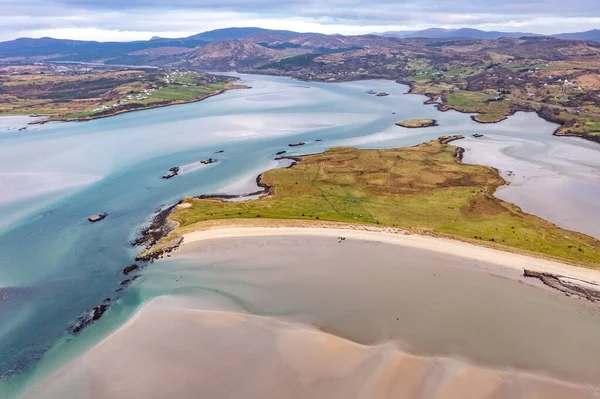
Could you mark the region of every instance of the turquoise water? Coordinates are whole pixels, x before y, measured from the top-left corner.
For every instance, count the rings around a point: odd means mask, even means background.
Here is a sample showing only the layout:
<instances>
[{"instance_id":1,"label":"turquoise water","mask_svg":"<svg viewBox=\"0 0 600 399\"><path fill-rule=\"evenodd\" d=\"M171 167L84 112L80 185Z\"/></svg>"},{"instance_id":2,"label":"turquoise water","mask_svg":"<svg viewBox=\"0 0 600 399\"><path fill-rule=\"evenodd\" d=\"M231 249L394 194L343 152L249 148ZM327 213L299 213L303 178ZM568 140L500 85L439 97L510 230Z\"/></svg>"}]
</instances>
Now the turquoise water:
<instances>
[{"instance_id":1,"label":"turquoise water","mask_svg":"<svg viewBox=\"0 0 600 399\"><path fill-rule=\"evenodd\" d=\"M75 338L66 334L66 329L75 319L107 298L116 298L123 267L131 264L138 250L128 244L157 208L174 203L186 195L251 192L256 188L254 180L259 173L279 165L273 159L277 151L288 150L288 154L320 152L332 146L351 145L365 148L415 145L448 134L486 133L486 140L512 141L519 156L525 159L531 151L525 148L519 153L518 142L524 133L529 140L562 145L550 135L555 127L531 114L522 114L496 125L480 125L470 120L468 115L452 112L440 113L433 106L423 106L424 96L406 95L407 87L388 81L373 81L336 84L306 83L283 78L242 76L243 82L253 89L231 91L203 102L132 113L84 123L53 123L22 131L4 130L0 139L0 290L0 335L0 394L11 396L52 372L121 324L147 299L175 291L170 284L146 286L134 284L100 321ZM597 177L600 165L577 158L584 150L587 157L598 159L598 149L580 140L572 141L578 163L590 173L567 177L600 187ZM411 118L435 118L441 126L426 129L408 130L394 126L395 121ZM171 166L190 165L186 173L167 181L160 178ZM107 211L111 216L99 223L89 224L87 216ZM197 168L197 161L216 156L220 162ZM375 97L364 93L371 89L390 93L389 97ZM307 142L303 147L289 148L287 144L296 141ZM582 212L597 210L599 205L590 203ZM543 158L543 148L532 154Z\"/></svg>"}]
</instances>

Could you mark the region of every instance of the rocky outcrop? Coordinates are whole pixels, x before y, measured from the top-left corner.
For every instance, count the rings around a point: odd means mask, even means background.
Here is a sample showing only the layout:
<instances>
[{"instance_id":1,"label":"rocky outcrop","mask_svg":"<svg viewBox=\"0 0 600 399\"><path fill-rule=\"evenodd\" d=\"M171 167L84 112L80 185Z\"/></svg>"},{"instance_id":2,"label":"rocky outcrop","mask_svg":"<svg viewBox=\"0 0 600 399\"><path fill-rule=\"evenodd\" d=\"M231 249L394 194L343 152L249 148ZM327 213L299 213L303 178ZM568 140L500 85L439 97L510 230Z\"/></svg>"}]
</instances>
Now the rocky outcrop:
<instances>
[{"instance_id":1,"label":"rocky outcrop","mask_svg":"<svg viewBox=\"0 0 600 399\"><path fill-rule=\"evenodd\" d=\"M178 167L173 167L169 169L170 173L161 177L164 179L170 179L178 175L180 170L180 168Z\"/></svg>"},{"instance_id":2,"label":"rocky outcrop","mask_svg":"<svg viewBox=\"0 0 600 399\"><path fill-rule=\"evenodd\" d=\"M450 142L466 138L463 136L465 135L453 135L451 136L440 136L438 139L438 141L442 144L449 144Z\"/></svg>"},{"instance_id":3,"label":"rocky outcrop","mask_svg":"<svg viewBox=\"0 0 600 399\"><path fill-rule=\"evenodd\" d=\"M205 164L210 164L218 162L218 160L213 158L209 158L207 159L201 160L201 163L207 165Z\"/></svg>"},{"instance_id":4,"label":"rocky outcrop","mask_svg":"<svg viewBox=\"0 0 600 399\"><path fill-rule=\"evenodd\" d=\"M109 308L112 302L110 298L106 298L101 304L95 307L89 312L85 314L78 318L76 322L69 327L69 331L74 334L76 334L80 332L95 321L99 320L105 313Z\"/></svg>"},{"instance_id":5,"label":"rocky outcrop","mask_svg":"<svg viewBox=\"0 0 600 399\"><path fill-rule=\"evenodd\" d=\"M285 154L287 151L280 151L276 153L277 156Z\"/></svg>"},{"instance_id":6,"label":"rocky outcrop","mask_svg":"<svg viewBox=\"0 0 600 399\"><path fill-rule=\"evenodd\" d=\"M137 238L131 242L131 246L143 246L148 248L156 244L160 240L168 235L174 228L176 224L169 222L168 217L179 203L158 211L151 221L150 224L141 230Z\"/></svg>"},{"instance_id":7,"label":"rocky outcrop","mask_svg":"<svg viewBox=\"0 0 600 399\"><path fill-rule=\"evenodd\" d=\"M464 156L465 150L464 148L460 147L456 147L455 156L456 159L460 161L462 161Z\"/></svg>"},{"instance_id":8,"label":"rocky outcrop","mask_svg":"<svg viewBox=\"0 0 600 399\"><path fill-rule=\"evenodd\" d=\"M123 269L123 274L126 276L137 270L139 270L139 266L137 264L133 264L129 266L128 266Z\"/></svg>"},{"instance_id":9,"label":"rocky outcrop","mask_svg":"<svg viewBox=\"0 0 600 399\"><path fill-rule=\"evenodd\" d=\"M472 136L476 138L480 138L484 136L483 134L473 134Z\"/></svg>"},{"instance_id":10,"label":"rocky outcrop","mask_svg":"<svg viewBox=\"0 0 600 399\"><path fill-rule=\"evenodd\" d=\"M380 97L388 96L389 94L385 92L379 92L381 93L376 93L378 94L375 96Z\"/></svg>"},{"instance_id":11,"label":"rocky outcrop","mask_svg":"<svg viewBox=\"0 0 600 399\"><path fill-rule=\"evenodd\" d=\"M158 259L162 258L165 254L170 253L178 248L183 243L184 237L178 237L165 246L164 247L145 253L147 252L141 254L136 257L136 260L140 261L144 261L151 262Z\"/></svg>"},{"instance_id":12,"label":"rocky outcrop","mask_svg":"<svg viewBox=\"0 0 600 399\"><path fill-rule=\"evenodd\" d=\"M88 220L90 222L94 223L100 221L104 219L108 216L108 213L105 212L105 213L94 215L89 217Z\"/></svg>"},{"instance_id":13,"label":"rocky outcrop","mask_svg":"<svg viewBox=\"0 0 600 399\"><path fill-rule=\"evenodd\" d=\"M290 142L289 147L294 147L306 145L305 144L304 142L293 142L295 143L291 143Z\"/></svg>"},{"instance_id":14,"label":"rocky outcrop","mask_svg":"<svg viewBox=\"0 0 600 399\"><path fill-rule=\"evenodd\" d=\"M540 279L545 285L569 295L577 296L593 302L600 302L600 285L593 283L550 273L538 272L530 270L524 269L523 277Z\"/></svg>"}]
</instances>

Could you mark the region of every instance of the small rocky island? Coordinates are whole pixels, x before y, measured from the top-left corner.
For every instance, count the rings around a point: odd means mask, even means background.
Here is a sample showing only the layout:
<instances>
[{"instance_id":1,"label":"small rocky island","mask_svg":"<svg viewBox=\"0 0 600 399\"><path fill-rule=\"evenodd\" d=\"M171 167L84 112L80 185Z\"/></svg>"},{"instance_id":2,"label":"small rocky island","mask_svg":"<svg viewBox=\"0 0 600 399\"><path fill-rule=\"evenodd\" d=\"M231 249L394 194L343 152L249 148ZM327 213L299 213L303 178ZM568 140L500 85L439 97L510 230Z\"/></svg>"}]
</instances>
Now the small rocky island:
<instances>
[{"instance_id":1,"label":"small rocky island","mask_svg":"<svg viewBox=\"0 0 600 399\"><path fill-rule=\"evenodd\" d=\"M108 216L108 213L104 212L104 213L91 216L88 218L89 222L95 223L104 219Z\"/></svg>"},{"instance_id":2,"label":"small rocky island","mask_svg":"<svg viewBox=\"0 0 600 399\"><path fill-rule=\"evenodd\" d=\"M416 119L412 120L407 120L395 123L398 127L399 126L407 128L423 128L427 127L438 126L438 124L436 120L432 119Z\"/></svg>"},{"instance_id":3,"label":"small rocky island","mask_svg":"<svg viewBox=\"0 0 600 399\"><path fill-rule=\"evenodd\" d=\"M205 164L210 164L218 162L217 161L217 159L211 158L207 158L209 159L205 159L201 161L201 163L207 165Z\"/></svg>"},{"instance_id":4,"label":"small rocky island","mask_svg":"<svg viewBox=\"0 0 600 399\"><path fill-rule=\"evenodd\" d=\"M367 90L367 94L373 95L377 94L377 92L373 90L369 90L368 92Z\"/></svg>"},{"instance_id":5,"label":"small rocky island","mask_svg":"<svg viewBox=\"0 0 600 399\"><path fill-rule=\"evenodd\" d=\"M178 175L180 168L178 167L173 167L169 169L170 173L161 177L164 179L170 179Z\"/></svg>"},{"instance_id":6,"label":"small rocky island","mask_svg":"<svg viewBox=\"0 0 600 399\"><path fill-rule=\"evenodd\" d=\"M289 146L290 147L302 146L306 144L303 142L293 142L295 143L290 143Z\"/></svg>"},{"instance_id":7,"label":"small rocky island","mask_svg":"<svg viewBox=\"0 0 600 399\"><path fill-rule=\"evenodd\" d=\"M280 155L281 155L285 154L287 151L283 150L284 151L280 151L275 154L279 156Z\"/></svg>"},{"instance_id":8,"label":"small rocky island","mask_svg":"<svg viewBox=\"0 0 600 399\"><path fill-rule=\"evenodd\" d=\"M389 94L385 92L379 92L381 93L376 93L378 94L375 96L380 97L388 96Z\"/></svg>"},{"instance_id":9,"label":"small rocky island","mask_svg":"<svg viewBox=\"0 0 600 399\"><path fill-rule=\"evenodd\" d=\"M480 138L484 136L483 134L473 134L472 136L476 138Z\"/></svg>"}]
</instances>

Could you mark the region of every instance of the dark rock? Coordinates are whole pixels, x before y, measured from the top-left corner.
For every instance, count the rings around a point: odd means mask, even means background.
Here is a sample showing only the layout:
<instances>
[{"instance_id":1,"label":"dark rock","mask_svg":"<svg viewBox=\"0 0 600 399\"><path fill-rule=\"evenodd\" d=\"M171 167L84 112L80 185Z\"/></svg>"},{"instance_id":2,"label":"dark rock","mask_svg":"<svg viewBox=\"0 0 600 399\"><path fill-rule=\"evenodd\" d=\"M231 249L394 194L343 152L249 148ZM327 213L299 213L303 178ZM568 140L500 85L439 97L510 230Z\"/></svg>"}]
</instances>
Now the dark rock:
<instances>
[{"instance_id":1,"label":"dark rock","mask_svg":"<svg viewBox=\"0 0 600 399\"><path fill-rule=\"evenodd\" d=\"M104 213L92 216L89 217L88 220L93 223L100 221L104 219L108 216L108 213Z\"/></svg>"},{"instance_id":2,"label":"dark rock","mask_svg":"<svg viewBox=\"0 0 600 399\"><path fill-rule=\"evenodd\" d=\"M166 254L170 253L178 248L183 242L183 237L179 237L175 239L169 244L165 247L145 255L141 254L136 257L136 260L141 261L153 261L161 258Z\"/></svg>"},{"instance_id":3,"label":"dark rock","mask_svg":"<svg viewBox=\"0 0 600 399\"><path fill-rule=\"evenodd\" d=\"M111 304L111 298L106 298L101 304L95 307L90 311L79 317L78 320L69 327L69 331L73 334L76 334L80 332L95 321L99 320L105 313L109 308Z\"/></svg>"},{"instance_id":4,"label":"dark rock","mask_svg":"<svg viewBox=\"0 0 600 399\"><path fill-rule=\"evenodd\" d=\"M575 279L570 279L560 275L535 271L524 269L523 276L529 278L536 278L543 282L546 285L552 288L569 295L577 296L581 298L586 299L592 302L600 302L600 285L591 282Z\"/></svg>"},{"instance_id":5,"label":"dark rock","mask_svg":"<svg viewBox=\"0 0 600 399\"><path fill-rule=\"evenodd\" d=\"M139 268L140 267L136 264L131 264L133 265L128 266L123 269L123 274L127 276L128 275L134 271L138 270Z\"/></svg>"},{"instance_id":6,"label":"dark rock","mask_svg":"<svg viewBox=\"0 0 600 399\"><path fill-rule=\"evenodd\" d=\"M148 248L152 246L161 239L169 234L175 226L173 223L169 223L168 217L175 208L177 204L176 204L162 210L158 210L156 215L152 219L152 220L148 226L142 229L137 238L131 242L131 246L139 246L143 245Z\"/></svg>"},{"instance_id":7,"label":"dark rock","mask_svg":"<svg viewBox=\"0 0 600 399\"><path fill-rule=\"evenodd\" d=\"M178 167L173 167L169 169L170 173L161 177L164 179L169 179L178 175L180 170L180 168Z\"/></svg>"},{"instance_id":8,"label":"dark rock","mask_svg":"<svg viewBox=\"0 0 600 399\"><path fill-rule=\"evenodd\" d=\"M442 144L449 144L450 142L466 138L463 136L465 135L453 135L451 136L440 136L438 139L438 141Z\"/></svg>"},{"instance_id":9,"label":"dark rock","mask_svg":"<svg viewBox=\"0 0 600 399\"><path fill-rule=\"evenodd\" d=\"M279 156L280 155L281 155L285 154L287 151L280 151L275 154Z\"/></svg>"},{"instance_id":10,"label":"dark rock","mask_svg":"<svg viewBox=\"0 0 600 399\"><path fill-rule=\"evenodd\" d=\"M485 136L482 134L473 134L472 136L476 138L479 138Z\"/></svg>"},{"instance_id":11,"label":"dark rock","mask_svg":"<svg viewBox=\"0 0 600 399\"><path fill-rule=\"evenodd\" d=\"M289 144L290 147L302 146L306 144L303 142L297 142Z\"/></svg>"}]
</instances>

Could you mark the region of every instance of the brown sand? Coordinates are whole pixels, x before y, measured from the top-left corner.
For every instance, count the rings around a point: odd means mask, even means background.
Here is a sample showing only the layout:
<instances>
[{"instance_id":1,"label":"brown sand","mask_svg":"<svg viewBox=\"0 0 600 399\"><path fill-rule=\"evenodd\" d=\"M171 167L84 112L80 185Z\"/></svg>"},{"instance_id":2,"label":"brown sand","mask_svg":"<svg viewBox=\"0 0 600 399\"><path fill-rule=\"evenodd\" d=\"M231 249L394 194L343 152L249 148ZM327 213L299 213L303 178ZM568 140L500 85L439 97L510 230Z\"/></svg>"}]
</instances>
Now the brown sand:
<instances>
[{"instance_id":1,"label":"brown sand","mask_svg":"<svg viewBox=\"0 0 600 399\"><path fill-rule=\"evenodd\" d=\"M280 398L343 399L354 398L435 399L570 398L600 398L597 391L527 374L478 368L452 359L419 357L407 354L390 345L372 347L359 345L309 328L261 317L224 312L194 310L172 306L167 298L161 298L141 311L136 319L50 381L29 394L28 398L152 399L223 398Z\"/></svg>"},{"instance_id":2,"label":"brown sand","mask_svg":"<svg viewBox=\"0 0 600 399\"><path fill-rule=\"evenodd\" d=\"M171 259L157 262L144 272L143 289L177 293L177 297L161 297L143 309L134 319L85 355L25 397L36 398L424 398L600 398L600 392L590 386L600 386L600 308L595 304L569 297L541 286L537 280L522 280L519 264L564 269L563 265L449 241L411 236L342 232L348 238L340 243L334 230L275 235L270 228L267 234L222 238L214 232L188 241ZM241 311L270 316L266 317L242 315Z\"/></svg>"}]
</instances>

